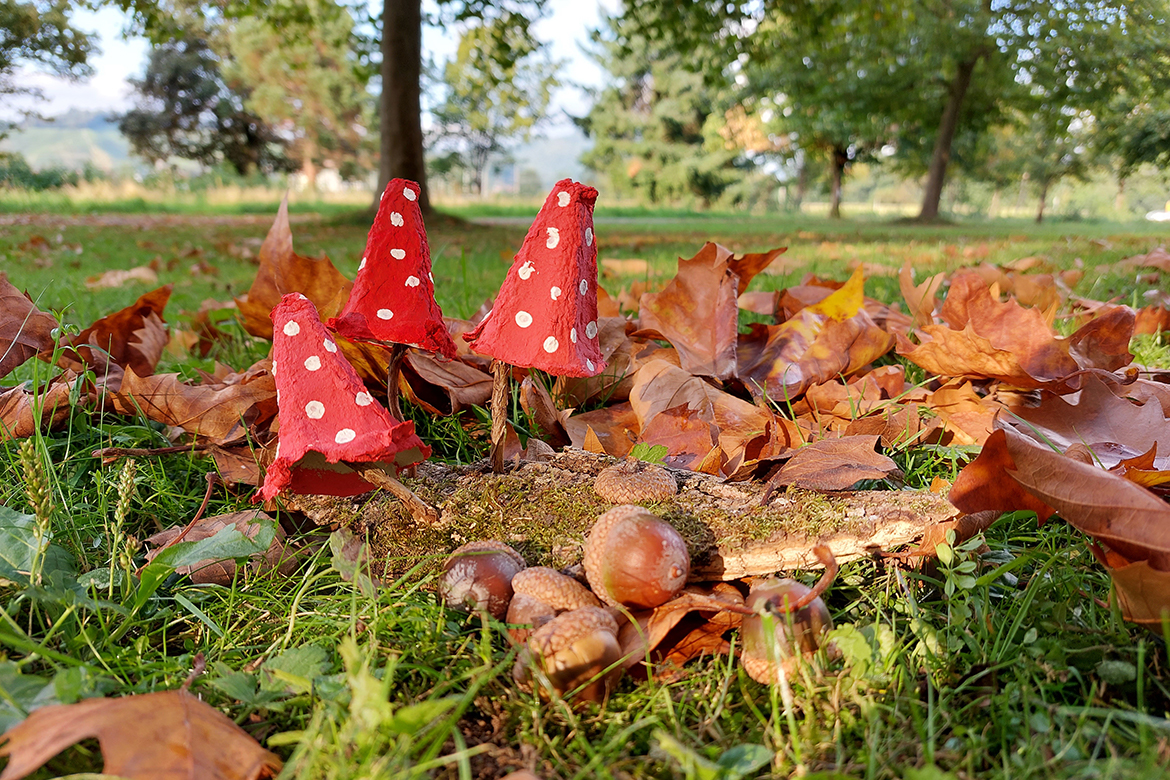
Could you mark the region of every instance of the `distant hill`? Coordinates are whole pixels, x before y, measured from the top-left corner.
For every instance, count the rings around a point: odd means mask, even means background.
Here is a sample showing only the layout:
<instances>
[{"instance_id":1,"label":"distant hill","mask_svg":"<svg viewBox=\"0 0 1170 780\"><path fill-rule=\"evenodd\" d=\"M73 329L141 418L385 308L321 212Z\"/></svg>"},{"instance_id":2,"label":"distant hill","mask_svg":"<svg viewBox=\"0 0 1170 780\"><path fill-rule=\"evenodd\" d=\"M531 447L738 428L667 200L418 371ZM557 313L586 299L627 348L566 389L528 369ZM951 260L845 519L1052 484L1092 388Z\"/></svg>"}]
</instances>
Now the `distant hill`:
<instances>
[{"instance_id":1,"label":"distant hill","mask_svg":"<svg viewBox=\"0 0 1170 780\"><path fill-rule=\"evenodd\" d=\"M57 166L79 170L88 162L105 171L113 171L136 166L136 161L130 157L130 145L119 131L115 122L106 113L71 109L66 113L48 120L30 119L12 129L8 137L0 142L0 151L21 153L32 168L37 170Z\"/></svg>"}]
</instances>

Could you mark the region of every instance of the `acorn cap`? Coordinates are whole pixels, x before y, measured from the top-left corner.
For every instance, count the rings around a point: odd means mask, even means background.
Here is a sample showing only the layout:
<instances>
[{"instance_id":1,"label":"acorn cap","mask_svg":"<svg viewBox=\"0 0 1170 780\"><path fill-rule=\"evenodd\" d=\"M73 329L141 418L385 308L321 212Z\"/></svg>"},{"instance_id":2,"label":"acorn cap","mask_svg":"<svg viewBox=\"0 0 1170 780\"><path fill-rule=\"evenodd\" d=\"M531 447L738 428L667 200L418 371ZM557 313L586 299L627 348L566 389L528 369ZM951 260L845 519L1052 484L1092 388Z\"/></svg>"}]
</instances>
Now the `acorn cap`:
<instances>
[{"instance_id":1,"label":"acorn cap","mask_svg":"<svg viewBox=\"0 0 1170 780\"><path fill-rule=\"evenodd\" d=\"M427 459L431 451L415 433L413 423L398 421L375 401L325 329L313 304L300 293L289 293L273 310L274 337L272 370L276 383L280 435L276 458L268 469L258 499L268 500L286 488L294 492L344 496L371 491L374 487L339 462L384 463L400 468Z\"/></svg>"},{"instance_id":2,"label":"acorn cap","mask_svg":"<svg viewBox=\"0 0 1170 780\"><path fill-rule=\"evenodd\" d=\"M505 279L492 308L475 329L462 335L475 351L514 366L538 368L556 376L590 377L606 368L598 338L596 243L593 234L593 209L598 193L595 189L565 178L556 183L533 223Z\"/></svg>"},{"instance_id":3,"label":"acorn cap","mask_svg":"<svg viewBox=\"0 0 1170 780\"><path fill-rule=\"evenodd\" d=\"M604 630L616 637L618 630L617 622L608 611L599 607L585 607L563 613L534 631L528 642L529 649L540 656L547 657L564 649L582 637Z\"/></svg>"},{"instance_id":4,"label":"acorn cap","mask_svg":"<svg viewBox=\"0 0 1170 780\"><path fill-rule=\"evenodd\" d=\"M596 595L576 580L548 567L534 566L519 572L513 580L513 589L516 594L523 594L539 600L559 612L569 611L588 606L599 607L600 603Z\"/></svg>"},{"instance_id":5,"label":"acorn cap","mask_svg":"<svg viewBox=\"0 0 1170 780\"><path fill-rule=\"evenodd\" d=\"M392 179L384 190L349 299L337 317L329 320L327 325L346 339L387 342L413 346L454 359L457 349L445 326L441 309L435 299L429 246L418 200L419 184L405 179Z\"/></svg>"},{"instance_id":6,"label":"acorn cap","mask_svg":"<svg viewBox=\"0 0 1170 780\"><path fill-rule=\"evenodd\" d=\"M611 503L620 504L633 504L643 502L661 502L677 494L677 484L670 472L660 466L634 460L628 460L604 469L595 478L594 489L598 496Z\"/></svg>"}]
</instances>

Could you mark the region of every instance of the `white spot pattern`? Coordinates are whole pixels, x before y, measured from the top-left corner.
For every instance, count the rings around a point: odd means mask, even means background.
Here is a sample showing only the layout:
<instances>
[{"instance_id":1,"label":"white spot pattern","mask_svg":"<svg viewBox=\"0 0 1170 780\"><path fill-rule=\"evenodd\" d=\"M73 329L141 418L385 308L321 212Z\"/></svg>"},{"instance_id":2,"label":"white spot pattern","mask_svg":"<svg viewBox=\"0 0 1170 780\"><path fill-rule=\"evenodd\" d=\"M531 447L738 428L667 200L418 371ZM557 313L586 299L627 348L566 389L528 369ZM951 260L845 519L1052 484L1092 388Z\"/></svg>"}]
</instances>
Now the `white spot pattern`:
<instances>
[{"instance_id":1,"label":"white spot pattern","mask_svg":"<svg viewBox=\"0 0 1170 780\"><path fill-rule=\"evenodd\" d=\"M553 286L550 290L550 296L553 301L556 301L562 293L561 287Z\"/></svg>"},{"instance_id":2,"label":"white spot pattern","mask_svg":"<svg viewBox=\"0 0 1170 780\"><path fill-rule=\"evenodd\" d=\"M517 274L521 280L527 280L531 277L533 270L532 260L526 260L524 264L517 270Z\"/></svg>"},{"instance_id":3,"label":"white spot pattern","mask_svg":"<svg viewBox=\"0 0 1170 780\"><path fill-rule=\"evenodd\" d=\"M547 235L546 246L549 250L555 248L559 243L559 230L554 227L547 227Z\"/></svg>"},{"instance_id":4,"label":"white spot pattern","mask_svg":"<svg viewBox=\"0 0 1170 780\"><path fill-rule=\"evenodd\" d=\"M386 320L390 320L394 316L392 311L383 307L382 309L377 310L376 315L379 319Z\"/></svg>"},{"instance_id":5,"label":"white spot pattern","mask_svg":"<svg viewBox=\"0 0 1170 780\"><path fill-rule=\"evenodd\" d=\"M593 240L594 235L592 228L587 227L585 231L586 245L591 247Z\"/></svg>"},{"instance_id":6,"label":"white spot pattern","mask_svg":"<svg viewBox=\"0 0 1170 780\"><path fill-rule=\"evenodd\" d=\"M556 352L559 346L558 340L554 336L550 336L544 341L543 346L544 350L550 354Z\"/></svg>"},{"instance_id":7,"label":"white spot pattern","mask_svg":"<svg viewBox=\"0 0 1170 780\"><path fill-rule=\"evenodd\" d=\"M598 332L598 326L596 321L592 321L587 324L586 329L586 334L587 338L592 339L596 337Z\"/></svg>"},{"instance_id":8,"label":"white spot pattern","mask_svg":"<svg viewBox=\"0 0 1170 780\"><path fill-rule=\"evenodd\" d=\"M344 428L339 430L335 437L335 443L342 444L349 443L355 439L356 435L354 429Z\"/></svg>"},{"instance_id":9,"label":"white spot pattern","mask_svg":"<svg viewBox=\"0 0 1170 780\"><path fill-rule=\"evenodd\" d=\"M412 275L407 278L405 282L405 286L410 287L416 287L420 285L421 281L418 277Z\"/></svg>"},{"instance_id":10,"label":"white spot pattern","mask_svg":"<svg viewBox=\"0 0 1170 780\"><path fill-rule=\"evenodd\" d=\"M416 193L408 187L403 189L403 194L406 199L410 201L415 201L417 197Z\"/></svg>"},{"instance_id":11,"label":"white spot pattern","mask_svg":"<svg viewBox=\"0 0 1170 780\"><path fill-rule=\"evenodd\" d=\"M337 349L336 343L328 339L324 339L323 345L326 350L331 353L336 353Z\"/></svg>"},{"instance_id":12,"label":"white spot pattern","mask_svg":"<svg viewBox=\"0 0 1170 780\"><path fill-rule=\"evenodd\" d=\"M582 279L579 284L578 288L581 295L586 295L588 288L586 279Z\"/></svg>"},{"instance_id":13,"label":"white spot pattern","mask_svg":"<svg viewBox=\"0 0 1170 780\"><path fill-rule=\"evenodd\" d=\"M591 372L594 371L595 367L594 363L591 360L587 359L586 361L586 365L587 369Z\"/></svg>"},{"instance_id":14,"label":"white spot pattern","mask_svg":"<svg viewBox=\"0 0 1170 780\"><path fill-rule=\"evenodd\" d=\"M532 324L533 318L530 313L521 310L516 313L515 317L515 321L518 326L522 328L527 328Z\"/></svg>"},{"instance_id":15,"label":"white spot pattern","mask_svg":"<svg viewBox=\"0 0 1170 780\"><path fill-rule=\"evenodd\" d=\"M391 212L390 217L391 224L397 227L403 226L404 222L402 214L398 212Z\"/></svg>"},{"instance_id":16,"label":"white spot pattern","mask_svg":"<svg viewBox=\"0 0 1170 780\"><path fill-rule=\"evenodd\" d=\"M570 203L571 197L569 193L565 191L561 191L557 193L558 205L562 207L566 207Z\"/></svg>"},{"instance_id":17,"label":"white spot pattern","mask_svg":"<svg viewBox=\"0 0 1170 780\"><path fill-rule=\"evenodd\" d=\"M325 408L324 404L316 400L312 400L305 405L305 415L311 419L321 419L325 413Z\"/></svg>"},{"instance_id":18,"label":"white spot pattern","mask_svg":"<svg viewBox=\"0 0 1170 780\"><path fill-rule=\"evenodd\" d=\"M393 259L401 260L405 258L406 254L405 250L399 248L395 248L390 250L390 254Z\"/></svg>"},{"instance_id":19,"label":"white spot pattern","mask_svg":"<svg viewBox=\"0 0 1170 780\"><path fill-rule=\"evenodd\" d=\"M321 362L318 356L314 355L308 357L304 362L304 367L311 372L319 370L321 367Z\"/></svg>"},{"instance_id":20,"label":"white spot pattern","mask_svg":"<svg viewBox=\"0 0 1170 780\"><path fill-rule=\"evenodd\" d=\"M359 269L359 271L365 268L367 262L367 258L363 257L359 265L358 271Z\"/></svg>"},{"instance_id":21,"label":"white spot pattern","mask_svg":"<svg viewBox=\"0 0 1170 780\"><path fill-rule=\"evenodd\" d=\"M290 320L283 326L283 333L287 336L295 336L299 334L300 330L299 324L294 320Z\"/></svg>"},{"instance_id":22,"label":"white spot pattern","mask_svg":"<svg viewBox=\"0 0 1170 780\"><path fill-rule=\"evenodd\" d=\"M575 344L578 340L577 331L575 327L571 329L570 336L571 342Z\"/></svg>"},{"instance_id":23,"label":"white spot pattern","mask_svg":"<svg viewBox=\"0 0 1170 780\"><path fill-rule=\"evenodd\" d=\"M363 407L368 406L373 402L373 397L368 393L363 391L356 394L355 399L356 404Z\"/></svg>"}]
</instances>

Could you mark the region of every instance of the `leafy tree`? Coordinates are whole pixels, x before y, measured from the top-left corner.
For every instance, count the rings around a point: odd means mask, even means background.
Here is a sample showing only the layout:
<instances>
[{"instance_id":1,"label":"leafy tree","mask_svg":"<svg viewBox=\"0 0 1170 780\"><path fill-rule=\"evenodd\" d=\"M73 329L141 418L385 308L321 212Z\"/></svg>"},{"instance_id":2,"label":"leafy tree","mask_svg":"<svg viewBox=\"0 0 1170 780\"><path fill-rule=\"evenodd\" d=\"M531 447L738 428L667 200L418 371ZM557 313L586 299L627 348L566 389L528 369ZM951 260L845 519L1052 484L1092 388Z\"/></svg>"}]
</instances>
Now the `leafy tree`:
<instances>
[{"instance_id":1,"label":"leafy tree","mask_svg":"<svg viewBox=\"0 0 1170 780\"><path fill-rule=\"evenodd\" d=\"M559 83L555 74L562 63L552 61L540 43L531 36L527 17L509 14L471 27L461 36L456 55L446 66L443 79L447 89L445 101L432 112L437 126L435 136L453 145L464 167L470 170L475 191L482 194L483 175L490 157L507 149L511 140L519 137L528 140L532 130L546 118L552 91Z\"/></svg>"},{"instance_id":2,"label":"leafy tree","mask_svg":"<svg viewBox=\"0 0 1170 780\"><path fill-rule=\"evenodd\" d=\"M298 160L311 188L315 186L317 172L327 159L341 167L342 159L359 161L358 168L367 166L364 141L372 121L372 104L365 89L369 74L356 50L353 18L347 9L329 0L305 0L302 14L292 18L260 15L245 17L226 29L226 47L230 56L223 69L250 90L244 105L287 138L289 154Z\"/></svg>"},{"instance_id":3,"label":"leafy tree","mask_svg":"<svg viewBox=\"0 0 1170 780\"><path fill-rule=\"evenodd\" d=\"M225 162L242 175L257 171L287 170L291 166L285 154L285 141L257 116L246 108L247 93L240 86L226 82L219 69L219 59L202 38L177 38L152 49L144 78L130 81L138 94L137 106L119 117L119 127L136 153L154 164L175 157L212 165Z\"/></svg>"},{"instance_id":4,"label":"leafy tree","mask_svg":"<svg viewBox=\"0 0 1170 780\"><path fill-rule=\"evenodd\" d=\"M739 143L741 139L718 106L716 91L707 85L702 76L687 69L681 54L644 35L630 31L628 21L610 17L605 30L595 32L596 57L612 74L611 84L599 92L589 113L577 122L596 144L582 159L589 168L606 175L614 194L636 197L652 204L696 200L705 206L718 199L752 167Z\"/></svg>"},{"instance_id":5,"label":"leafy tree","mask_svg":"<svg viewBox=\"0 0 1170 780\"><path fill-rule=\"evenodd\" d=\"M92 74L92 69L87 63L88 56L93 52L93 46L87 35L72 26L71 15L75 5L67 0L0 0L0 96L23 96L42 97L40 91L16 82L16 71L22 64L29 63L48 69L57 75L72 78L80 78ZM0 139L12 128L10 123L0 123ZM34 112L25 111L26 116Z\"/></svg>"}]
</instances>

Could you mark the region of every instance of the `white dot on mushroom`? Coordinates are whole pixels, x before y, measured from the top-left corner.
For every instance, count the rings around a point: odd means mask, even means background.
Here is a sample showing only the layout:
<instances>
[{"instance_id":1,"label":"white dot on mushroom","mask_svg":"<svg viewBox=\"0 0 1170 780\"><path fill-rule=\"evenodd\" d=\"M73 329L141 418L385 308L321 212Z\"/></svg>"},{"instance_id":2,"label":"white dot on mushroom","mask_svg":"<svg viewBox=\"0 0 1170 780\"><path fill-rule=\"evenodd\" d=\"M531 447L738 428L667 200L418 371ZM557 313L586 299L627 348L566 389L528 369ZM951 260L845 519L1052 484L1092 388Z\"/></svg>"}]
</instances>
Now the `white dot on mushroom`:
<instances>
[{"instance_id":1,"label":"white dot on mushroom","mask_svg":"<svg viewBox=\"0 0 1170 780\"><path fill-rule=\"evenodd\" d=\"M311 419L321 419L325 413L325 407L320 401L314 400L307 403L305 407L305 415Z\"/></svg>"},{"instance_id":2,"label":"white dot on mushroom","mask_svg":"<svg viewBox=\"0 0 1170 780\"><path fill-rule=\"evenodd\" d=\"M404 188L403 194L406 199L410 201L416 201L417 195L414 191L409 188Z\"/></svg>"},{"instance_id":3,"label":"white dot on mushroom","mask_svg":"<svg viewBox=\"0 0 1170 780\"><path fill-rule=\"evenodd\" d=\"M295 336L299 334L300 330L299 324L294 320L290 320L283 326L283 333L287 336Z\"/></svg>"},{"instance_id":4,"label":"white dot on mushroom","mask_svg":"<svg viewBox=\"0 0 1170 780\"><path fill-rule=\"evenodd\" d=\"M532 260L526 260L524 264L517 270L517 274L521 280L527 280L531 277L533 270Z\"/></svg>"},{"instance_id":5,"label":"white dot on mushroom","mask_svg":"<svg viewBox=\"0 0 1170 780\"><path fill-rule=\"evenodd\" d=\"M561 191L557 193L558 202L559 206L564 207L569 205L571 197L569 193L565 191Z\"/></svg>"},{"instance_id":6,"label":"white dot on mushroom","mask_svg":"<svg viewBox=\"0 0 1170 780\"><path fill-rule=\"evenodd\" d=\"M559 342L554 336L550 336L544 341L543 346L544 350L549 353L553 353L559 348Z\"/></svg>"},{"instance_id":7,"label":"white dot on mushroom","mask_svg":"<svg viewBox=\"0 0 1170 780\"><path fill-rule=\"evenodd\" d=\"M554 227L547 227L547 235L546 246L549 250L555 248L559 243L559 230Z\"/></svg>"},{"instance_id":8,"label":"white dot on mushroom","mask_svg":"<svg viewBox=\"0 0 1170 780\"><path fill-rule=\"evenodd\" d=\"M406 279L405 284L406 287L417 287L422 282L418 277L411 275Z\"/></svg>"},{"instance_id":9,"label":"white dot on mushroom","mask_svg":"<svg viewBox=\"0 0 1170 780\"><path fill-rule=\"evenodd\" d=\"M339 444L344 444L352 441L356 438L356 433L353 429L343 428L336 433L335 442Z\"/></svg>"},{"instance_id":10,"label":"white dot on mushroom","mask_svg":"<svg viewBox=\"0 0 1170 780\"><path fill-rule=\"evenodd\" d=\"M592 228L587 227L585 230L586 245L591 247L593 240L594 235Z\"/></svg>"},{"instance_id":11,"label":"white dot on mushroom","mask_svg":"<svg viewBox=\"0 0 1170 780\"><path fill-rule=\"evenodd\" d=\"M319 370L321 366L321 362L318 356L314 355L308 357L304 362L304 367L310 372Z\"/></svg>"},{"instance_id":12,"label":"white dot on mushroom","mask_svg":"<svg viewBox=\"0 0 1170 780\"><path fill-rule=\"evenodd\" d=\"M367 257L363 257L359 265L358 269L359 271L363 269L366 265L367 261Z\"/></svg>"},{"instance_id":13,"label":"white dot on mushroom","mask_svg":"<svg viewBox=\"0 0 1170 780\"><path fill-rule=\"evenodd\" d=\"M578 288L581 295L586 295L588 288L586 279L582 279L579 284Z\"/></svg>"},{"instance_id":14,"label":"white dot on mushroom","mask_svg":"<svg viewBox=\"0 0 1170 780\"><path fill-rule=\"evenodd\" d=\"M337 349L336 343L328 339L324 339L323 344L325 350L331 353L336 353Z\"/></svg>"},{"instance_id":15,"label":"white dot on mushroom","mask_svg":"<svg viewBox=\"0 0 1170 780\"><path fill-rule=\"evenodd\" d=\"M395 248L390 250L390 254L393 259L401 260L405 258L406 254L405 250L399 248Z\"/></svg>"},{"instance_id":16,"label":"white dot on mushroom","mask_svg":"<svg viewBox=\"0 0 1170 780\"><path fill-rule=\"evenodd\" d=\"M571 329L570 336L571 342L575 344L578 338L576 329L575 327Z\"/></svg>"},{"instance_id":17,"label":"white dot on mushroom","mask_svg":"<svg viewBox=\"0 0 1170 780\"><path fill-rule=\"evenodd\" d=\"M372 396L368 393L363 391L356 394L355 399L356 404L363 407L368 406L373 402Z\"/></svg>"},{"instance_id":18,"label":"white dot on mushroom","mask_svg":"<svg viewBox=\"0 0 1170 780\"><path fill-rule=\"evenodd\" d=\"M527 328L532 324L533 318L530 313L521 310L516 313L515 317L515 321L518 326L522 328Z\"/></svg>"},{"instance_id":19,"label":"white dot on mushroom","mask_svg":"<svg viewBox=\"0 0 1170 780\"><path fill-rule=\"evenodd\" d=\"M391 222L393 226L399 227L403 226L404 222L402 214L398 212L391 212L390 217Z\"/></svg>"},{"instance_id":20,"label":"white dot on mushroom","mask_svg":"<svg viewBox=\"0 0 1170 780\"><path fill-rule=\"evenodd\" d=\"M587 338L593 339L597 336L598 330L597 321L592 321L587 324L586 329L586 334Z\"/></svg>"},{"instance_id":21,"label":"white dot on mushroom","mask_svg":"<svg viewBox=\"0 0 1170 780\"><path fill-rule=\"evenodd\" d=\"M394 316L392 311L384 308L377 310L376 315L379 319L386 320L390 320Z\"/></svg>"},{"instance_id":22,"label":"white dot on mushroom","mask_svg":"<svg viewBox=\"0 0 1170 780\"><path fill-rule=\"evenodd\" d=\"M550 290L550 296L553 301L556 301L562 293L561 287L553 286Z\"/></svg>"},{"instance_id":23,"label":"white dot on mushroom","mask_svg":"<svg viewBox=\"0 0 1170 780\"><path fill-rule=\"evenodd\" d=\"M587 369L591 372L595 370L595 365L591 360L587 359L586 361L586 365Z\"/></svg>"}]
</instances>

